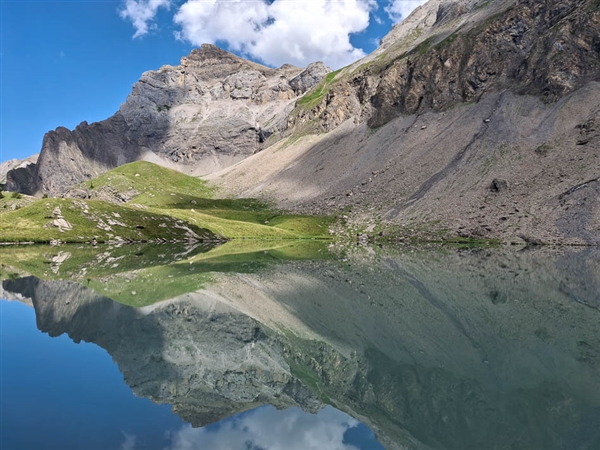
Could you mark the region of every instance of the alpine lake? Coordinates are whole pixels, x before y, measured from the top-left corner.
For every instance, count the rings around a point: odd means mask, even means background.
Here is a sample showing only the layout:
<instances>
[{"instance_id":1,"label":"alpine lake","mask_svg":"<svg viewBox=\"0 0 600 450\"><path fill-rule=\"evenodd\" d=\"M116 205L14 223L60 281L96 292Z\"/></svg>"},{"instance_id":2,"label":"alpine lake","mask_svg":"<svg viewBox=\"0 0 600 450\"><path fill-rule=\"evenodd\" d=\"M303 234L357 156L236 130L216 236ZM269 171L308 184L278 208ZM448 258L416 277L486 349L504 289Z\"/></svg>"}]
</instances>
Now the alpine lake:
<instances>
[{"instance_id":1,"label":"alpine lake","mask_svg":"<svg viewBox=\"0 0 600 450\"><path fill-rule=\"evenodd\" d=\"M317 449L596 450L600 448L600 252L599 248L407 246L340 245L326 240L235 240L218 244L38 245L1 247L1 448L5 450L278 449Z\"/></svg>"}]
</instances>

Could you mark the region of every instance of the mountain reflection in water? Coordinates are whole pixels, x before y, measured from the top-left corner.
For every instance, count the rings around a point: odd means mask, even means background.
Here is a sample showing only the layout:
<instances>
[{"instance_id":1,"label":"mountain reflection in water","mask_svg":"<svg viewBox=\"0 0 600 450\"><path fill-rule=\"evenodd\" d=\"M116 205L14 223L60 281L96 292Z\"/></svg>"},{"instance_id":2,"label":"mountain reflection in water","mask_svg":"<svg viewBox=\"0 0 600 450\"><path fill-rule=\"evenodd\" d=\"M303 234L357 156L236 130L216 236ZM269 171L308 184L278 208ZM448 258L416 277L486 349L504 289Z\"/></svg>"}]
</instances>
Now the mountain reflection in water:
<instances>
[{"instance_id":1,"label":"mountain reflection in water","mask_svg":"<svg viewBox=\"0 0 600 450\"><path fill-rule=\"evenodd\" d=\"M80 261L68 276L59 277L67 262L56 272L33 264L33 257L12 258L20 271L16 275L3 265L3 296L21 297L34 305L38 327L52 336L67 333L75 342L88 341L107 349L135 395L170 405L179 416L194 427L202 427L266 404L276 408L261 408L244 417L272 417L285 410L295 423L336 424L338 441L357 424L329 406L331 405L370 427L386 449L599 449L600 445L600 260L596 248L578 251L542 249L520 251L503 249L441 250L355 250L335 259L320 243L305 252L282 245L274 250L251 247L232 253L211 249L172 252L158 263L137 267L125 257L105 265L106 274L91 265L82 276ZM143 306L137 308L114 302L98 292L123 292L127 284L127 294L116 295L121 302ZM153 285L160 294L156 303L139 299L139 292L151 292ZM169 276L178 281L173 287L176 298L164 299ZM108 272L116 261L127 266L123 273ZM302 418L301 411L320 414L322 421ZM188 428L188 438L206 433L203 429ZM232 431L230 435L232 449L243 439ZM282 448L276 440L262 442L268 448ZM87 255L92 261L117 257L105 256ZM58 249L43 257L50 261L58 255ZM24 273L40 276L46 270L46 281ZM71 250L69 259L83 258ZM276 432L273 426L260 433Z\"/></svg>"}]
</instances>

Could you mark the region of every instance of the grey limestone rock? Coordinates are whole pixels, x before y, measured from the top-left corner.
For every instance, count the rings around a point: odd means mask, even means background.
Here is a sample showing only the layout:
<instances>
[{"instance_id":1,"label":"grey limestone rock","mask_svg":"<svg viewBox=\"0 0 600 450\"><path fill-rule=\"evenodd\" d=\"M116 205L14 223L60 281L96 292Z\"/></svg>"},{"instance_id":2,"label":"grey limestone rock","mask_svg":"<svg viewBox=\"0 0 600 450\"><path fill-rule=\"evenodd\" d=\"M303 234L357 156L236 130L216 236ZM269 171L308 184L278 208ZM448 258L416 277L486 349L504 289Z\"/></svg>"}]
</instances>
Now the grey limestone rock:
<instances>
[{"instance_id":1,"label":"grey limestone rock","mask_svg":"<svg viewBox=\"0 0 600 450\"><path fill-rule=\"evenodd\" d=\"M61 127L46 134L37 164L9 171L7 175L7 186L28 194L47 193L54 195L64 194L71 186L85 181L122 164L142 159L147 160L194 175L208 174L233 164L261 150L277 140L267 138L284 130L287 125L287 115L294 107L297 96L316 83L329 71L322 63L314 64L305 70L287 65L276 70L245 60L212 45L204 45L182 58L180 66L164 66L158 70L145 72L133 87L131 93L115 115L101 122L90 124L84 122L72 131ZM297 86L294 90L289 83L300 74Z\"/></svg>"},{"instance_id":2,"label":"grey limestone rock","mask_svg":"<svg viewBox=\"0 0 600 450\"><path fill-rule=\"evenodd\" d=\"M260 88L266 85L266 79L264 75L257 71L241 71L227 77L223 83L223 89L227 92L232 99L249 99L254 97L258 92Z\"/></svg>"},{"instance_id":3,"label":"grey limestone rock","mask_svg":"<svg viewBox=\"0 0 600 450\"><path fill-rule=\"evenodd\" d=\"M431 0L416 8L410 15L394 26L390 32L380 42L382 48L388 48L397 43L415 40L421 35L423 31L430 29L443 23L452 21L462 15L471 11L485 3L490 3L485 0Z\"/></svg>"},{"instance_id":4,"label":"grey limestone rock","mask_svg":"<svg viewBox=\"0 0 600 450\"><path fill-rule=\"evenodd\" d=\"M326 75L333 71L322 62L316 62L308 65L306 69L299 74L290 81L290 85L296 94L302 94L306 92L321 81Z\"/></svg>"},{"instance_id":5,"label":"grey limestone rock","mask_svg":"<svg viewBox=\"0 0 600 450\"><path fill-rule=\"evenodd\" d=\"M492 182L490 186L490 190L493 192L499 192L504 191L508 188L508 184L506 180L495 178Z\"/></svg>"}]
</instances>

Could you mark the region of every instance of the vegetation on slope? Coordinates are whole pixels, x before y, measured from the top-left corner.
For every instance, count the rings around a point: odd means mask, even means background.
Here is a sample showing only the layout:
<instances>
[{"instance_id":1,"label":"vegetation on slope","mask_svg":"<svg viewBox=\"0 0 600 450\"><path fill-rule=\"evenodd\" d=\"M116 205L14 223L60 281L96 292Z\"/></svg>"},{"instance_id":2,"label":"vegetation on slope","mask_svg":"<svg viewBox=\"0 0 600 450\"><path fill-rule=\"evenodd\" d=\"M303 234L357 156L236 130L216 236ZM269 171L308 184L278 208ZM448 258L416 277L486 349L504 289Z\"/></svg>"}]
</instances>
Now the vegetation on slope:
<instances>
[{"instance_id":1,"label":"vegetation on slope","mask_svg":"<svg viewBox=\"0 0 600 450\"><path fill-rule=\"evenodd\" d=\"M272 209L267 205L252 199L215 199L213 190L207 187L204 181L148 162L138 161L114 169L71 190L70 195L77 198L62 199L46 198L31 203L31 199L15 209L1 207L13 199L0 198L0 242L47 242L58 240L65 242L154 241L167 240L172 241L234 239L288 239L327 238L330 220L321 217L286 215Z\"/></svg>"},{"instance_id":2,"label":"vegetation on slope","mask_svg":"<svg viewBox=\"0 0 600 450\"><path fill-rule=\"evenodd\" d=\"M306 110L310 110L319 104L320 102L330 90L333 82L337 75L342 69L338 70L330 73L317 85L310 90L302 97L297 101L297 106L302 108Z\"/></svg>"}]
</instances>

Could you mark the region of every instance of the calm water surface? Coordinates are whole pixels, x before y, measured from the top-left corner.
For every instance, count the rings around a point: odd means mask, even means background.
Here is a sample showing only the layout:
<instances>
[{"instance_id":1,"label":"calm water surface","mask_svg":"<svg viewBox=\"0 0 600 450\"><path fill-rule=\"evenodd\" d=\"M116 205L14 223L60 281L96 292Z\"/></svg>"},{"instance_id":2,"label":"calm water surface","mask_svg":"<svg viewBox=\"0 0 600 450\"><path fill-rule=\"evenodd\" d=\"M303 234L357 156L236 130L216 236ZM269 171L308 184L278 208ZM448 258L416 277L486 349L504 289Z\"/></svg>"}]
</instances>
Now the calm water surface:
<instances>
[{"instance_id":1,"label":"calm water surface","mask_svg":"<svg viewBox=\"0 0 600 450\"><path fill-rule=\"evenodd\" d=\"M1 250L1 433L1 449L451 449L599 449L600 445L600 256L597 250L418 249L351 248L332 250L323 245L236 243L215 248L174 246L21 248Z\"/></svg>"}]
</instances>

